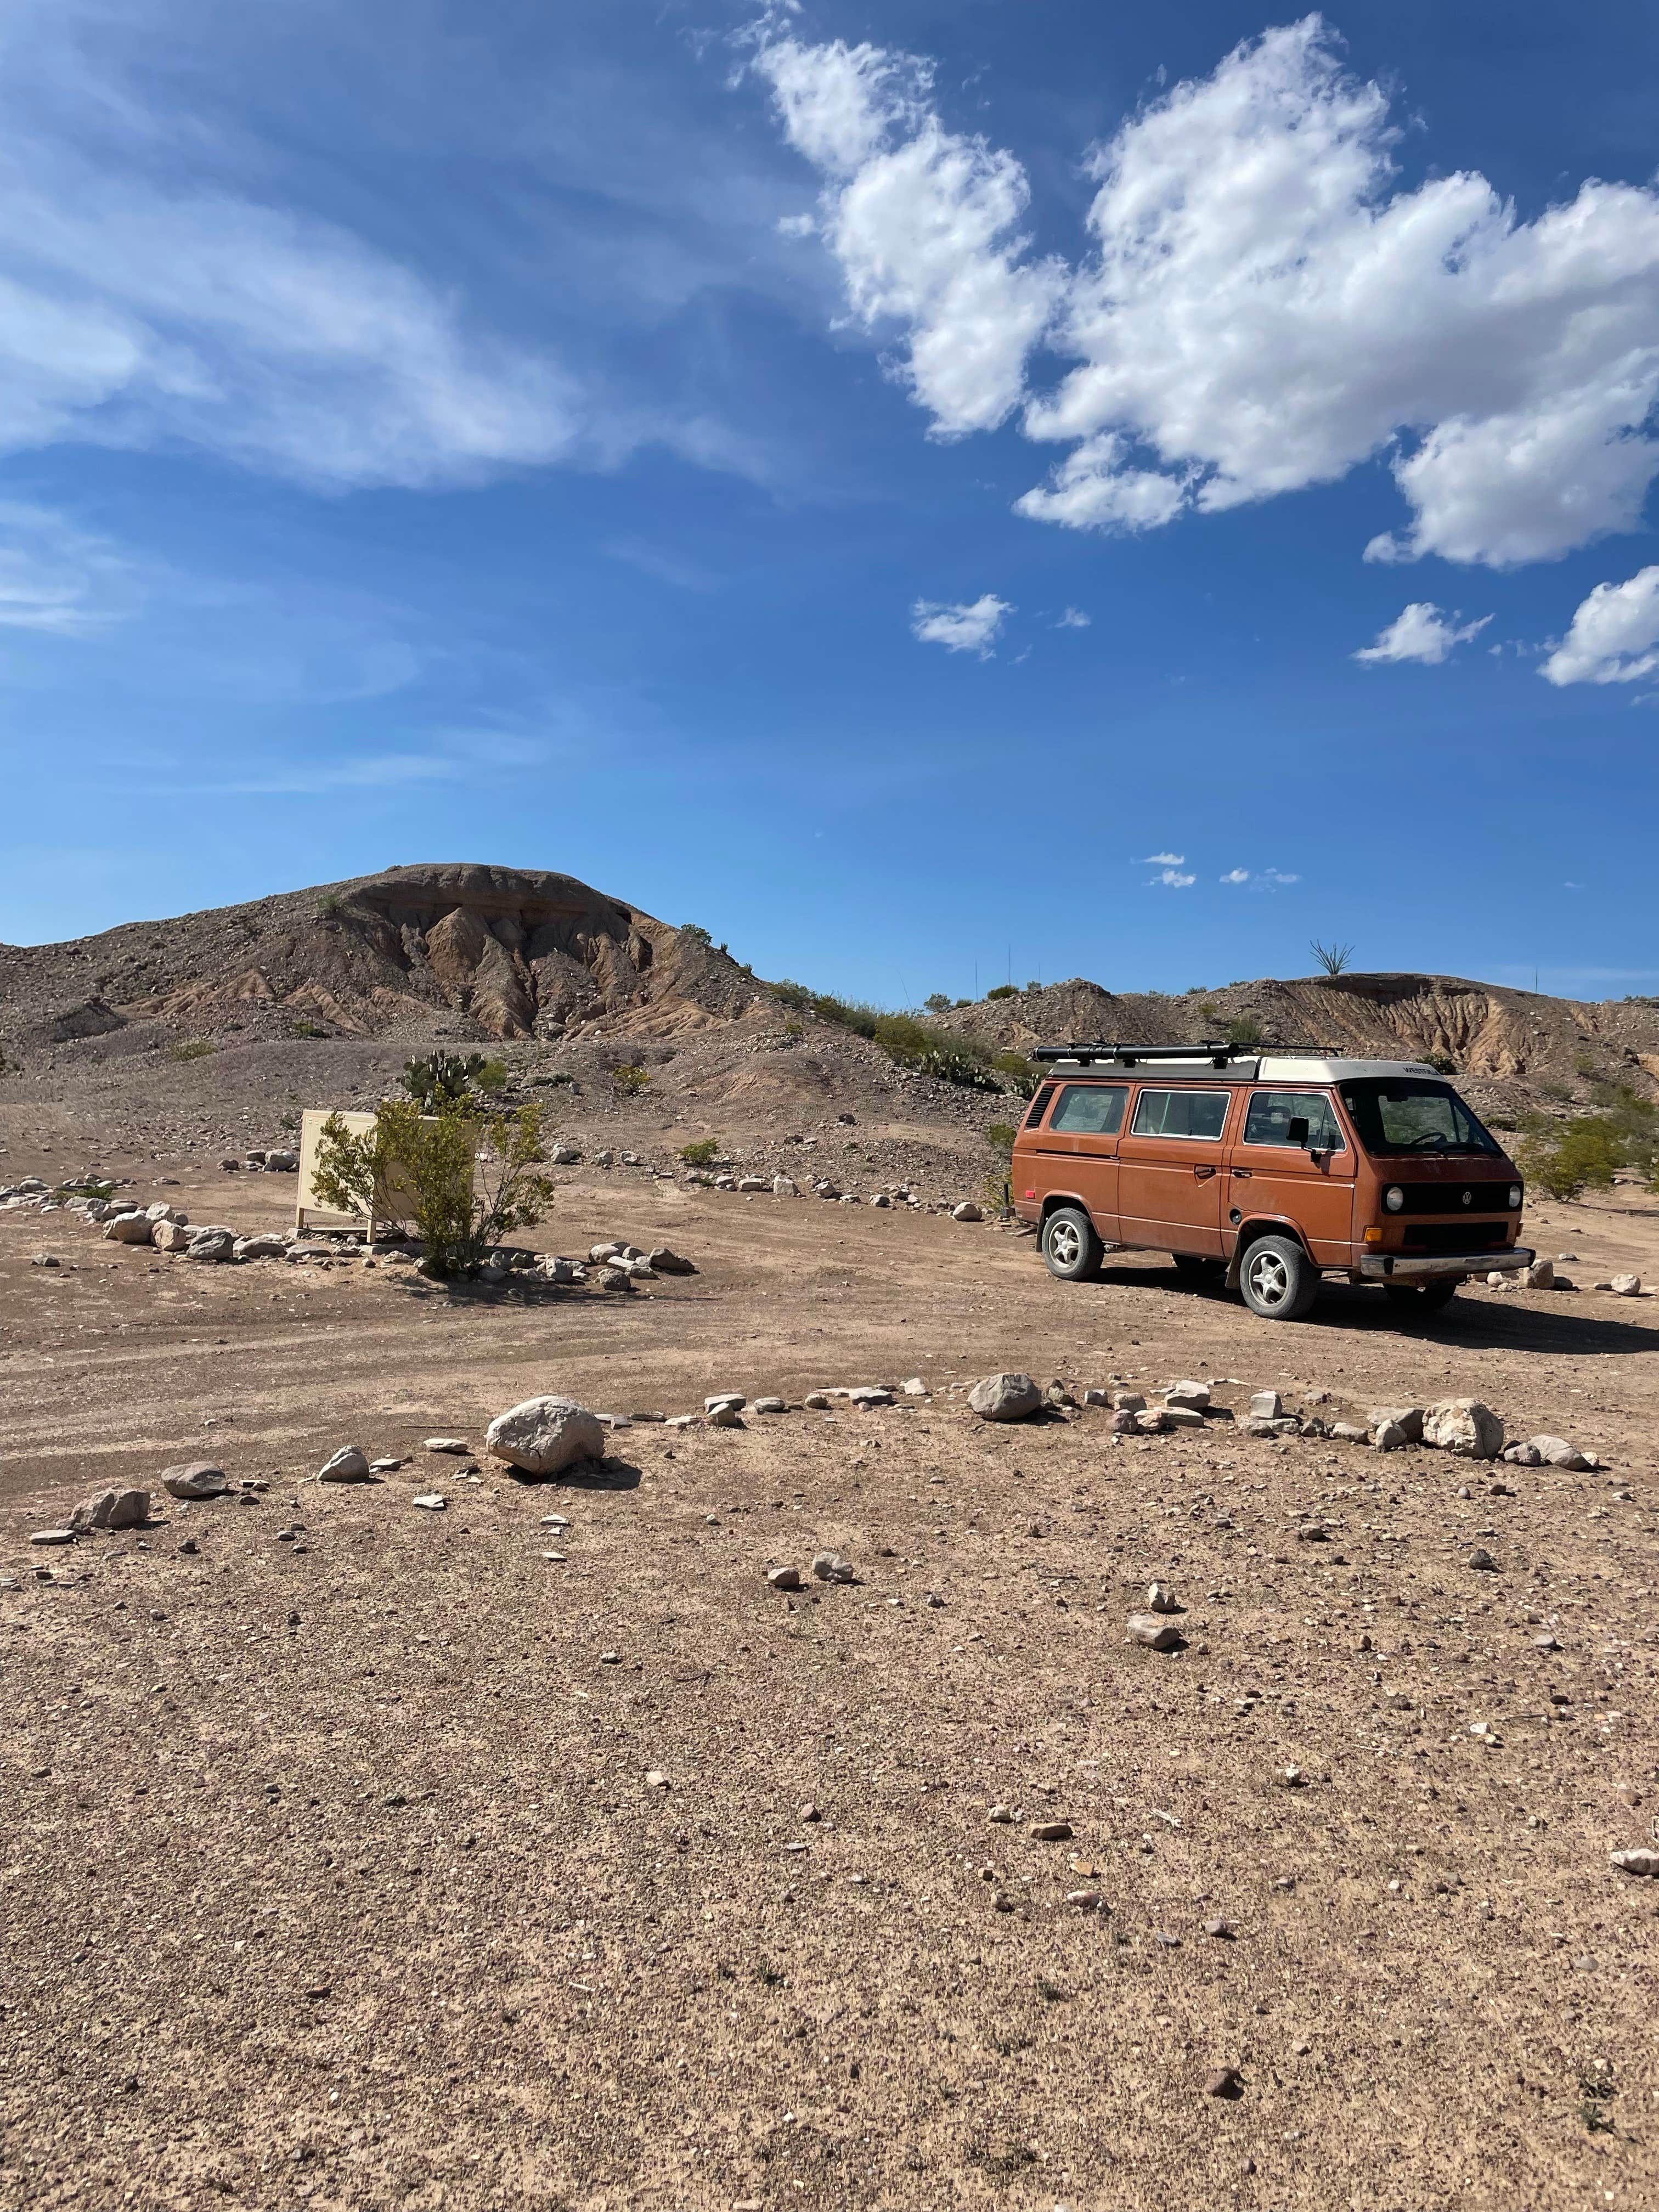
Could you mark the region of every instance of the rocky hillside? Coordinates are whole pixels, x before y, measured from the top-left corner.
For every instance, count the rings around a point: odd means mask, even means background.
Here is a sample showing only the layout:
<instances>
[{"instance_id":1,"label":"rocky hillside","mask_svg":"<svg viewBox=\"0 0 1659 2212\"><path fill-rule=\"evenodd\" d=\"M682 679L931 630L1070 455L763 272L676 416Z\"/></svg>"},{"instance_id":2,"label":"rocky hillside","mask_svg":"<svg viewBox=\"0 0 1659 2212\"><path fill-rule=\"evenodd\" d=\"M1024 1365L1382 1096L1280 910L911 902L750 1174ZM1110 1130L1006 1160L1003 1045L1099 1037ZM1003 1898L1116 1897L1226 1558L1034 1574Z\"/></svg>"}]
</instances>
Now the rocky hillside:
<instances>
[{"instance_id":1,"label":"rocky hillside","mask_svg":"<svg viewBox=\"0 0 1659 2212\"><path fill-rule=\"evenodd\" d=\"M1455 978L1409 972L1249 981L1176 996L1114 994L1081 978L956 1008L942 1018L1003 1049L1086 1040L1185 1042L1254 1036L1289 1047L1321 1047L1351 1055L1419 1058L1445 1062L1476 1092L1517 1104L1590 1097L1597 1085L1625 1083L1646 1096L1659 1097L1659 1000L1573 1001Z\"/></svg>"},{"instance_id":2,"label":"rocky hillside","mask_svg":"<svg viewBox=\"0 0 1659 2212\"><path fill-rule=\"evenodd\" d=\"M428 864L159 922L134 924L71 943L33 948L0 947L0 1037L25 1048L112 1033L131 1024L160 1024L192 1036L240 1030L268 1036L422 1036L447 1017L461 1033L502 1039L560 1038L599 1029L667 1037L738 1018L759 993L754 977L704 941L564 875L467 864Z\"/></svg>"},{"instance_id":3,"label":"rocky hillside","mask_svg":"<svg viewBox=\"0 0 1659 2212\"><path fill-rule=\"evenodd\" d=\"M312 1095L319 1073L307 1056L326 1041L358 1050L361 1083L381 1081L408 1052L441 1038L501 1044L523 1081L572 1082L585 1099L611 1095L611 1072L623 1062L647 1066L653 1110L663 1123L768 1124L848 1110L955 1125L1008 1111L999 1100L903 1080L878 1048L793 996L787 1003L698 931L675 927L567 875L478 865L431 863L47 946L0 948L0 1056L56 1092L146 1061L178 1091L181 1061L210 1052L220 1091L244 1062L250 1087ZM1376 974L1243 982L1184 994L1115 994L1081 979L956 1006L939 1018L1000 1051L1082 1039L1196 1042L1213 1037L1436 1060L1455 1071L1482 1109L1497 1117L1588 1102L1611 1082L1659 1097L1659 1001L1576 1002L1436 975Z\"/></svg>"}]
</instances>

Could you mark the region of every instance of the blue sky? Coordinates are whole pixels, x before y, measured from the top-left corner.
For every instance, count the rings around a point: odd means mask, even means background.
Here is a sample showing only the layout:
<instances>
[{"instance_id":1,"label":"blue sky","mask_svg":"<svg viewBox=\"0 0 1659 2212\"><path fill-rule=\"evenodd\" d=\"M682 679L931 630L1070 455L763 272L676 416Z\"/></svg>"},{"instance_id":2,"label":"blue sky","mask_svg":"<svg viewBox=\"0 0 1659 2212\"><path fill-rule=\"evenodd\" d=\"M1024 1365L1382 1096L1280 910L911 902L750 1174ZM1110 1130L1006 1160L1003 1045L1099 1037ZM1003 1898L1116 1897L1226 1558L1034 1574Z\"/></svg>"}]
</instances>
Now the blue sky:
<instances>
[{"instance_id":1,"label":"blue sky","mask_svg":"<svg viewBox=\"0 0 1659 2212\"><path fill-rule=\"evenodd\" d=\"M497 0L279 0L257 11L196 0L9 0L0 14L0 939L34 942L428 858L565 869L672 921L698 920L758 969L892 1002L1079 972L1125 989L1308 971L1310 937L1352 940L1361 966L1432 968L1595 996L1659 990L1653 866L1659 594L1650 484L1659 470L1659 18L1642 5L1354 4L1320 20L1218 3L1130 12L1055 0L782 6Z\"/></svg>"}]
</instances>

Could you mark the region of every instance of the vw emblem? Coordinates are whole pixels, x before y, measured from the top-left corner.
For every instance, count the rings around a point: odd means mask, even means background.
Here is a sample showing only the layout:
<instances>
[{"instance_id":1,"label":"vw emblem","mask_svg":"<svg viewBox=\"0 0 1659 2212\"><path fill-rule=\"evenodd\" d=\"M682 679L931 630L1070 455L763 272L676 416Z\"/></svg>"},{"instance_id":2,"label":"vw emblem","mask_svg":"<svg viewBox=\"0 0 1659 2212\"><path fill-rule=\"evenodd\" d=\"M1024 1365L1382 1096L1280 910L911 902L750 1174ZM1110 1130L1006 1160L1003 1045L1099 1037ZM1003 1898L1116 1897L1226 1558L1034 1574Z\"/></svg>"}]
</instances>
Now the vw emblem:
<instances>
[{"instance_id":1,"label":"vw emblem","mask_svg":"<svg viewBox=\"0 0 1659 2212\"><path fill-rule=\"evenodd\" d=\"M1466 1188L1462 1194L1462 1202L1463 1206L1468 1206L1473 1203L1473 1192Z\"/></svg>"}]
</instances>

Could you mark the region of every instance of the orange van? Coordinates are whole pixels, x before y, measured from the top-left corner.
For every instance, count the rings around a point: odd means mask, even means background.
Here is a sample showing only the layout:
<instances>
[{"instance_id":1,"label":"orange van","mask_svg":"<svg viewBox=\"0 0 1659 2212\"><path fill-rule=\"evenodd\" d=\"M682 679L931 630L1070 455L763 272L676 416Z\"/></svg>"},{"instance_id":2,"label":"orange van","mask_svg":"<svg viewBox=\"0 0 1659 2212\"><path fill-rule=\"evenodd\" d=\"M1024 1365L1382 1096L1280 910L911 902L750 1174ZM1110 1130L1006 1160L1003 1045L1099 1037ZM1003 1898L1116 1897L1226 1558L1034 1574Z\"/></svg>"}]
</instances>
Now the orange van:
<instances>
[{"instance_id":1,"label":"orange van","mask_svg":"<svg viewBox=\"0 0 1659 2212\"><path fill-rule=\"evenodd\" d=\"M1389 1300L1417 1316L1443 1306L1470 1276L1528 1267L1534 1255L1516 1243L1524 1194L1520 1173L1458 1093L1430 1066L1218 1045L1146 1047L1099 1044L1038 1048L1042 1078L1013 1146L1012 1188L1017 1213L1038 1226L1045 1263L1062 1280L1095 1277L1109 1249L1168 1250L1182 1274L1224 1280L1261 1317L1288 1321L1306 1315L1326 1274L1380 1285Z\"/></svg>"}]
</instances>

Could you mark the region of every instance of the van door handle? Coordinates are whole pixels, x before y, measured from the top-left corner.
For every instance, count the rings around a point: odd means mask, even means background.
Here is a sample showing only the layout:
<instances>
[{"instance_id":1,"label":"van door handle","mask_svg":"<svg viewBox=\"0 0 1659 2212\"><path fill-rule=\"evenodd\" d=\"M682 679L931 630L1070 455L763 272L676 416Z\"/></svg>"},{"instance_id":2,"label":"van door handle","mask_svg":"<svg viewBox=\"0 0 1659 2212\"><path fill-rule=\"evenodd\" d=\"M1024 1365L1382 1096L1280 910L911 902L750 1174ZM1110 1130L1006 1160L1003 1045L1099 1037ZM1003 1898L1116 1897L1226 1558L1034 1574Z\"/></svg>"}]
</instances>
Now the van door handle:
<instances>
[{"instance_id":1,"label":"van door handle","mask_svg":"<svg viewBox=\"0 0 1659 2212\"><path fill-rule=\"evenodd\" d=\"M1246 1168L1236 1168L1231 1170L1235 1179L1250 1179L1253 1176L1253 1171Z\"/></svg>"},{"instance_id":2,"label":"van door handle","mask_svg":"<svg viewBox=\"0 0 1659 2212\"><path fill-rule=\"evenodd\" d=\"M1214 1166L1198 1164L1194 1167L1194 1178L1200 1181L1212 1177L1218 1172Z\"/></svg>"}]
</instances>

